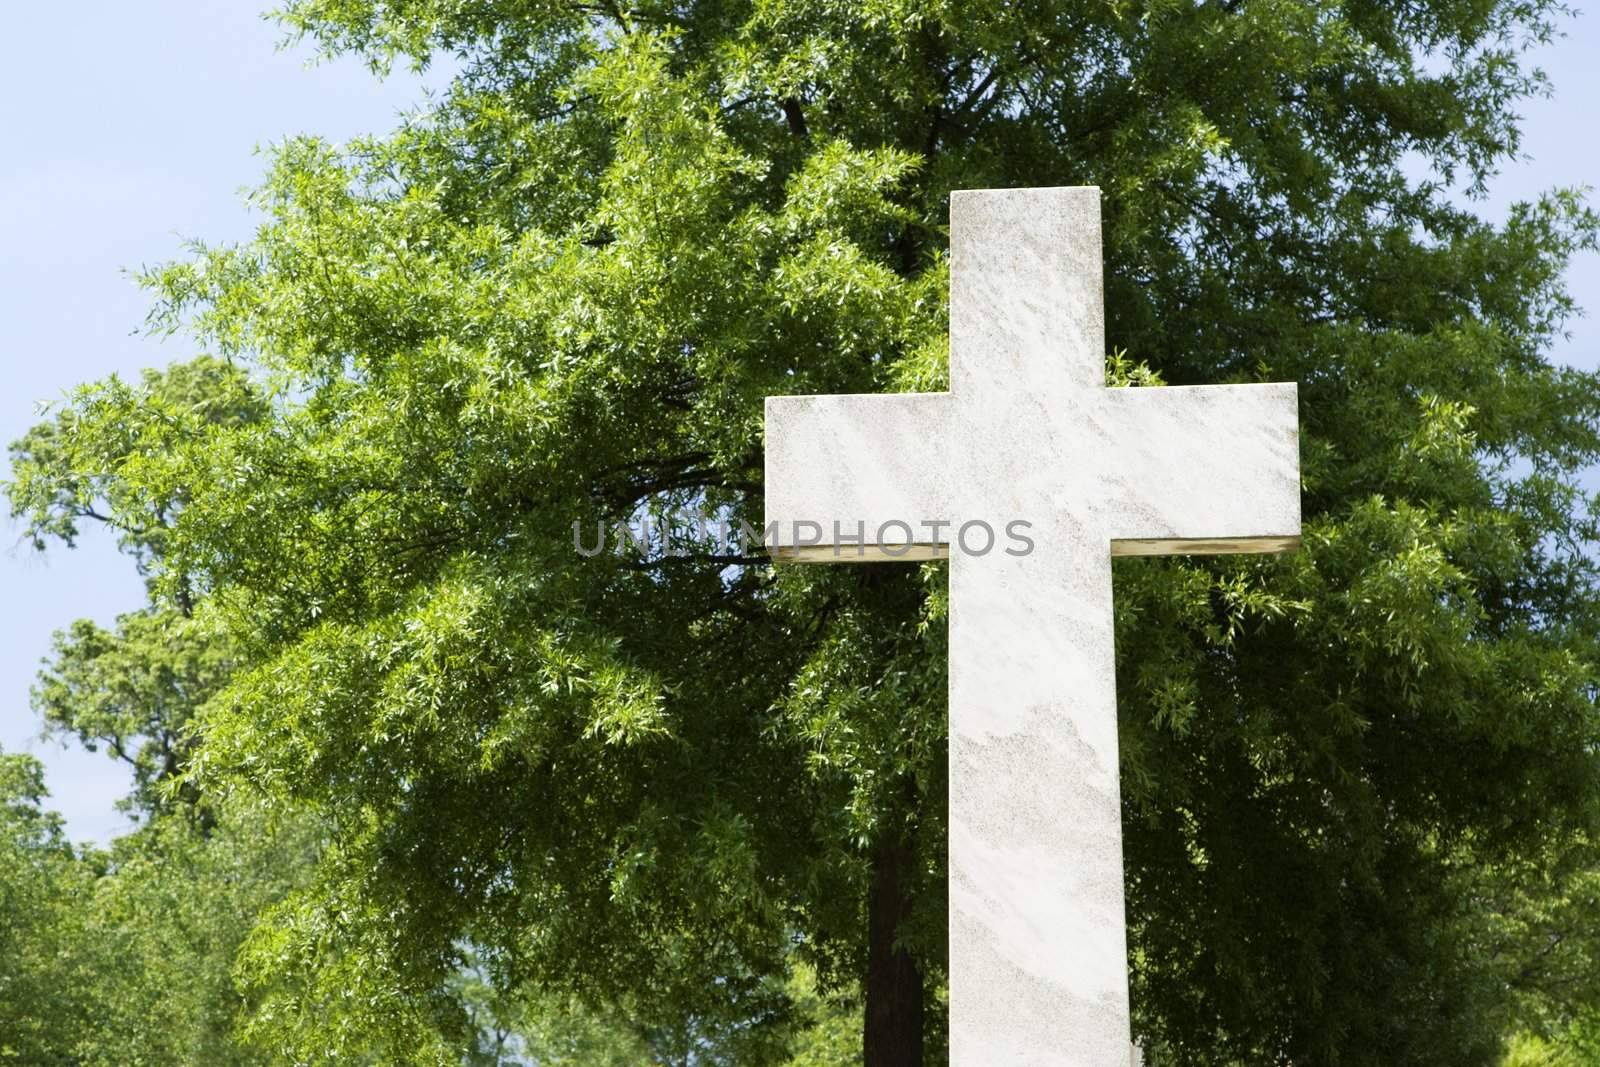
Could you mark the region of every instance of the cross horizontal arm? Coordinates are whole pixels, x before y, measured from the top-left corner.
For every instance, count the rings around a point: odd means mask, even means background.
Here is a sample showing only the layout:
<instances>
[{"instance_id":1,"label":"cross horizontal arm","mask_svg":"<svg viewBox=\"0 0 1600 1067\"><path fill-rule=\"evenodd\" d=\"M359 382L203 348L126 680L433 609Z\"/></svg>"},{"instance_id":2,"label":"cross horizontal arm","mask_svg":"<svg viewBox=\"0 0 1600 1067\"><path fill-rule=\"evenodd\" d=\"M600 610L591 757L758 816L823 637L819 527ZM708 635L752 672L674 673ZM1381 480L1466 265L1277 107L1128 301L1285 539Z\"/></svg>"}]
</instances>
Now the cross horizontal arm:
<instances>
[{"instance_id":1,"label":"cross horizontal arm","mask_svg":"<svg viewBox=\"0 0 1600 1067\"><path fill-rule=\"evenodd\" d=\"M1299 545L1301 525L1296 385L1292 384L1108 389L1103 395L1106 430L1114 446L1115 475L1107 480L1111 499L1106 501L1112 555L1196 554L1287 551Z\"/></svg>"},{"instance_id":2,"label":"cross horizontal arm","mask_svg":"<svg viewBox=\"0 0 1600 1067\"><path fill-rule=\"evenodd\" d=\"M955 402L950 394L878 394L769 397L766 401L766 510L768 549L776 559L793 562L831 562L943 558L947 537L923 524L950 521L956 493L948 457L957 439Z\"/></svg>"}]
</instances>

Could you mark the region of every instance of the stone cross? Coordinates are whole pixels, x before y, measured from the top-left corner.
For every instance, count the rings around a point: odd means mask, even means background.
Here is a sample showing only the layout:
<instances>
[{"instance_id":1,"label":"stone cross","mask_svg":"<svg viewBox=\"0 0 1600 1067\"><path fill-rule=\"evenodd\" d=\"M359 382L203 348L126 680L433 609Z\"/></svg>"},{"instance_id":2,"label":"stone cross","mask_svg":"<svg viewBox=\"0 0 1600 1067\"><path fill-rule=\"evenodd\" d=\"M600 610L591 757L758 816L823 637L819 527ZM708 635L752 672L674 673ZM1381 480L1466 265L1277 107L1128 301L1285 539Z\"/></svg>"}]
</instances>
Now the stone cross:
<instances>
[{"instance_id":1,"label":"stone cross","mask_svg":"<svg viewBox=\"0 0 1600 1067\"><path fill-rule=\"evenodd\" d=\"M958 1067L1023 1064L1122 1067L1130 1049L1113 642L1111 556L1285 551L1299 544L1300 514L1296 387L1292 384L1149 388L1106 388L1099 194L1095 187L955 192L950 205L950 393L770 397L766 403L766 496L769 548L779 561L911 560L949 557L949 968L950 1062Z\"/></svg>"}]
</instances>

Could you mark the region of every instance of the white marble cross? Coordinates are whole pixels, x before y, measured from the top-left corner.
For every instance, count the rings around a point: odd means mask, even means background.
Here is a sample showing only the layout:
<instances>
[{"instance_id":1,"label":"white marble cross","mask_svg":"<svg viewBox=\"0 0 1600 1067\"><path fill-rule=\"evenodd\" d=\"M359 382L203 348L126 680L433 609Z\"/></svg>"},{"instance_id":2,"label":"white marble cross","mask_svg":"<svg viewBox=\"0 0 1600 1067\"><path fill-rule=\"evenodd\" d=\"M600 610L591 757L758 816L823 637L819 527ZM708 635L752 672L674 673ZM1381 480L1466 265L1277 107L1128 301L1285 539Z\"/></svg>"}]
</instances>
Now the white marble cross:
<instances>
[{"instance_id":1,"label":"white marble cross","mask_svg":"<svg viewBox=\"0 0 1600 1067\"><path fill-rule=\"evenodd\" d=\"M955 192L951 198L950 393L771 397L766 402L766 495L769 545L778 560L822 562L950 557L949 682L950 1062L958 1067L1023 1064L1122 1067L1130 1056L1114 670L1111 559L1112 555L1283 551L1299 543L1300 513L1296 388L1293 384L1106 389L1099 195L1095 187Z\"/></svg>"}]
</instances>

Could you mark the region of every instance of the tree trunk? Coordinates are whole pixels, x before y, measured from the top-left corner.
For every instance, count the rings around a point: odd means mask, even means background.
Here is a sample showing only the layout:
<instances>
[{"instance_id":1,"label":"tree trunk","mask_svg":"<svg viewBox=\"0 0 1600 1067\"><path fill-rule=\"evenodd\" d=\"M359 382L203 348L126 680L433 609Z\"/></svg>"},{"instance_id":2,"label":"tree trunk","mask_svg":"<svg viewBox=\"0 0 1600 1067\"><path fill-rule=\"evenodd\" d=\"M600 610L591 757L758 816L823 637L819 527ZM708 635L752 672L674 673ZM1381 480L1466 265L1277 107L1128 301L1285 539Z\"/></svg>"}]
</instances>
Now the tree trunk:
<instances>
[{"instance_id":1,"label":"tree trunk","mask_svg":"<svg viewBox=\"0 0 1600 1067\"><path fill-rule=\"evenodd\" d=\"M869 895L867 980L865 994L864 1067L923 1067L924 975L910 954L896 943L899 927L911 911L911 887L915 858L909 839L900 838L882 842L874 849L872 880Z\"/></svg>"}]
</instances>

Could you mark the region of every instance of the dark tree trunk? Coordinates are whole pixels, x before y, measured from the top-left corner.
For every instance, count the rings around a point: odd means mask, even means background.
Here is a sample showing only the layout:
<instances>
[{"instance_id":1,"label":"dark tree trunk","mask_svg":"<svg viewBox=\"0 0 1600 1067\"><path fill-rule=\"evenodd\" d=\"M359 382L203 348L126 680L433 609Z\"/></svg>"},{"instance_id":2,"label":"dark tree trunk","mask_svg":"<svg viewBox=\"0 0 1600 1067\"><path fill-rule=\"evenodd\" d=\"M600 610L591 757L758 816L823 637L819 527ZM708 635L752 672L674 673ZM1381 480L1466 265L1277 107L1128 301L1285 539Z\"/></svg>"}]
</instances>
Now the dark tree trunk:
<instances>
[{"instance_id":1,"label":"dark tree trunk","mask_svg":"<svg viewBox=\"0 0 1600 1067\"><path fill-rule=\"evenodd\" d=\"M911 911L911 889L915 860L911 843L904 838L880 843L874 850L872 879L869 895L867 980L865 994L864 1067L923 1067L924 982L922 973L911 955L896 943L899 928Z\"/></svg>"}]
</instances>

